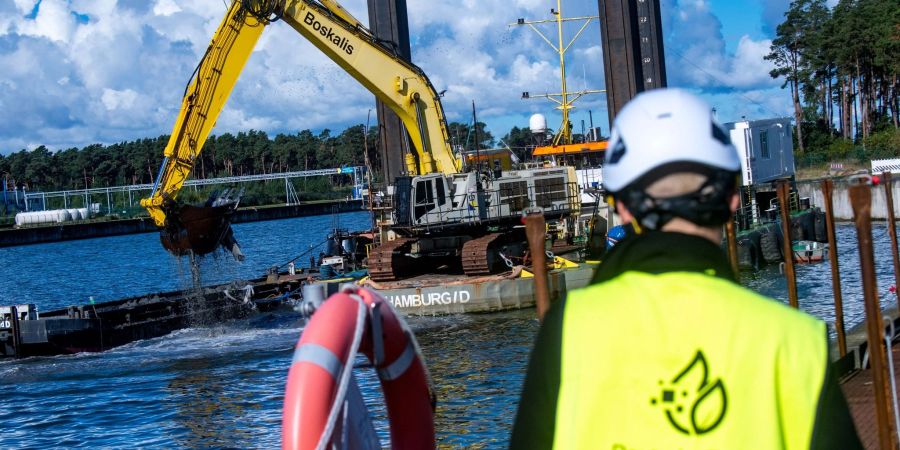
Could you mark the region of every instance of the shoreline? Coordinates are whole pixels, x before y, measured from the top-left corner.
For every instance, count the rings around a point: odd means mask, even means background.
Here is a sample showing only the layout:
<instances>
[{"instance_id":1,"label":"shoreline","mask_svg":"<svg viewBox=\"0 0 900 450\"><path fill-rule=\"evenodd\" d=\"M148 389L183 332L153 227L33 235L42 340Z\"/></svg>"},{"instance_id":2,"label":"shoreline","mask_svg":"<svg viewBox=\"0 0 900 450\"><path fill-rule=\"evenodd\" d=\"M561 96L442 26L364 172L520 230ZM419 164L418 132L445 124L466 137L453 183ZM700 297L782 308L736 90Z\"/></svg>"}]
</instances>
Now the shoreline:
<instances>
[{"instance_id":1,"label":"shoreline","mask_svg":"<svg viewBox=\"0 0 900 450\"><path fill-rule=\"evenodd\" d=\"M160 230L149 217L92 222L70 223L0 230L0 248L27 245L144 233L155 232ZM351 212L362 211L362 200L339 200L333 201L287 205L239 208L232 217L232 223L239 223L263 221Z\"/></svg>"}]
</instances>

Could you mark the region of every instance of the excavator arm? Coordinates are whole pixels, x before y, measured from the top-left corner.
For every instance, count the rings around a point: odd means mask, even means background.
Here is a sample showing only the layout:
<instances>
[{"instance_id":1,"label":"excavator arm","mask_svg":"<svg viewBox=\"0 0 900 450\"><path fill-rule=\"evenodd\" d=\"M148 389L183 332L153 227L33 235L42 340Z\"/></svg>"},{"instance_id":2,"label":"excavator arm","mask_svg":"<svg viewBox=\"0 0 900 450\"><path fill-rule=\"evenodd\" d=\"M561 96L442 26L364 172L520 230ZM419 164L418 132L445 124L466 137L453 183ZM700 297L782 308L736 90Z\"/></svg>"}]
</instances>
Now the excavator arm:
<instances>
[{"instance_id":1,"label":"excavator arm","mask_svg":"<svg viewBox=\"0 0 900 450\"><path fill-rule=\"evenodd\" d=\"M374 36L335 2L328 0L319 4L306 0L290 0L285 2L283 20L291 26L395 112L403 122L415 149L415 162L408 153L407 170L412 174L420 175L438 172L450 175L460 171L460 164L451 149L445 117L438 95L428 78L420 68L404 60L378 42Z\"/></svg>"},{"instance_id":2,"label":"excavator arm","mask_svg":"<svg viewBox=\"0 0 900 450\"><path fill-rule=\"evenodd\" d=\"M323 0L319 3L308 0L234 0L186 89L180 112L164 152L164 160L150 196L141 202L159 227L167 226L167 211L192 170L206 140L265 26L280 17L393 110L403 122L413 144L415 155L407 154L407 170L412 174L426 174L438 172L449 174L460 172L459 162L452 153L443 111L436 91L421 69L403 60L381 44L364 26L334 0Z\"/></svg>"},{"instance_id":3,"label":"excavator arm","mask_svg":"<svg viewBox=\"0 0 900 450\"><path fill-rule=\"evenodd\" d=\"M157 226L165 227L167 202L174 201L179 191L190 174L206 140L266 24L248 11L239 0L233 3L213 37L185 92L180 112L164 152L164 159L149 198L141 199L141 205L145 207Z\"/></svg>"}]
</instances>

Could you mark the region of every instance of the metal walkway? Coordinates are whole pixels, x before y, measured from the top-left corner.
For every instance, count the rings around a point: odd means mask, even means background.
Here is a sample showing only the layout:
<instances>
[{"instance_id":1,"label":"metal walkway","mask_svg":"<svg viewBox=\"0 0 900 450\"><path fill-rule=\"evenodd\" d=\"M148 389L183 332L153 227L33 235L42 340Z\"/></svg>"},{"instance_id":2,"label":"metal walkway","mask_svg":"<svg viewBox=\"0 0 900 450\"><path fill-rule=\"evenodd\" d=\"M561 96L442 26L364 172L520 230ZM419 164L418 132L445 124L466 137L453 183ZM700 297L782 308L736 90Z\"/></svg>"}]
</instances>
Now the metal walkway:
<instances>
[{"instance_id":1,"label":"metal walkway","mask_svg":"<svg viewBox=\"0 0 900 450\"><path fill-rule=\"evenodd\" d=\"M292 204L300 203L297 192L292 183L291 179L321 176L338 175L349 175L353 177L353 197L357 200L364 180L365 168L361 166L264 174L187 180L184 184L185 187L194 186L220 185L277 180L285 180L285 204ZM133 192L152 191L153 183L144 184L46 192L33 192L24 194L25 204L27 211L46 209L48 199L63 198L63 208L69 208L69 198L83 198L85 207L91 204L93 195L105 195L108 211L112 211L113 197L117 194L128 194L128 207L133 207L135 202Z\"/></svg>"}]
</instances>

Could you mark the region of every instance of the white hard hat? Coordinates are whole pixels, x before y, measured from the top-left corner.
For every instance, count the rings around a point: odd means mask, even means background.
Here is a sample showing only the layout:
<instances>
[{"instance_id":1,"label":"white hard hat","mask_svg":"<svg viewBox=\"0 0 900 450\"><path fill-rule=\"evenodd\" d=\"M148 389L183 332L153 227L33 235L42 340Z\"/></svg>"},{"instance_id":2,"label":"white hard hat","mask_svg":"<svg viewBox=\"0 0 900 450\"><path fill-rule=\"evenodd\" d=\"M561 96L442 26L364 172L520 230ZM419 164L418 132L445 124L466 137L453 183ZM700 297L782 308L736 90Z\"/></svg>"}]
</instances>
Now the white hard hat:
<instances>
[{"instance_id":1,"label":"white hard hat","mask_svg":"<svg viewBox=\"0 0 900 450\"><path fill-rule=\"evenodd\" d=\"M693 94L679 89L655 89L640 94L626 104L615 119L604 164L604 185L607 190L616 193L655 169L674 163L692 163L710 168L736 172L740 171L740 163L737 153L727 134L713 118L710 106Z\"/></svg>"}]
</instances>

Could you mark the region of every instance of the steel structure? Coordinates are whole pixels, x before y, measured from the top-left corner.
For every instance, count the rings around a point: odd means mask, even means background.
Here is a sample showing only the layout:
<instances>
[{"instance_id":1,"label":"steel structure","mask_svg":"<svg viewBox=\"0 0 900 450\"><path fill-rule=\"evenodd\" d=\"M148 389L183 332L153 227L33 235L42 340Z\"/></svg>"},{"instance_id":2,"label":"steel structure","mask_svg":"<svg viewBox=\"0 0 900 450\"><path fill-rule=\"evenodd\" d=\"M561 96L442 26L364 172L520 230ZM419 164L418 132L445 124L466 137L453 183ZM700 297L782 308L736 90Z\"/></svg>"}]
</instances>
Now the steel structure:
<instances>
[{"instance_id":1,"label":"steel structure","mask_svg":"<svg viewBox=\"0 0 900 450\"><path fill-rule=\"evenodd\" d=\"M411 56L406 0L368 0L369 25L370 30L383 45L389 48L400 58L407 62L412 63ZM407 174L404 161L404 155L409 153L410 145L409 138L402 121L387 105L376 97L376 110L378 122L378 134L379 146L381 154L383 179L387 183L399 176Z\"/></svg>"},{"instance_id":2,"label":"steel structure","mask_svg":"<svg viewBox=\"0 0 900 450\"><path fill-rule=\"evenodd\" d=\"M588 16L567 18L563 17L561 0L557 0L557 8L551 10L554 18L545 20L529 21L520 17L517 22L509 25L528 26L539 35L551 47L558 53L561 76L561 89L560 93L532 95L528 91L522 94L522 99L535 98L546 98L558 104L557 108L562 112L562 122L553 140L553 146L573 143L571 137L571 123L569 119L569 111L574 108L573 103L585 95L601 93L605 90L591 90L585 89L573 92L567 90L567 82L565 56L570 47L593 20L600 16ZM575 35L567 43L564 38L563 25L568 22L582 22L581 26ZM555 23L557 27L556 43L552 42L535 24Z\"/></svg>"},{"instance_id":3,"label":"steel structure","mask_svg":"<svg viewBox=\"0 0 900 450\"><path fill-rule=\"evenodd\" d=\"M646 90L667 86L659 0L598 0L601 17L601 33L609 119L611 125L616 115L627 102L637 94Z\"/></svg>"},{"instance_id":4,"label":"steel structure","mask_svg":"<svg viewBox=\"0 0 900 450\"><path fill-rule=\"evenodd\" d=\"M199 179L192 179L185 182L183 186L195 186L222 185L241 183L277 180L284 180L286 191L285 203L289 205L299 203L299 198L291 180L298 178L335 175L349 175L353 177L354 193L354 199L358 199L365 173L365 168L361 166L322 169L265 174ZM132 185L85 189L56 191L50 192L30 192L24 194L26 210L30 212L32 203L41 204L41 210L46 209L46 199L63 198L63 208L69 208L69 198L84 198L85 208L91 204L90 198L94 195L105 195L107 202L107 212L112 210L112 198L114 194L127 193L129 207L135 206L133 192L144 192L153 190L154 184L137 184Z\"/></svg>"}]
</instances>

